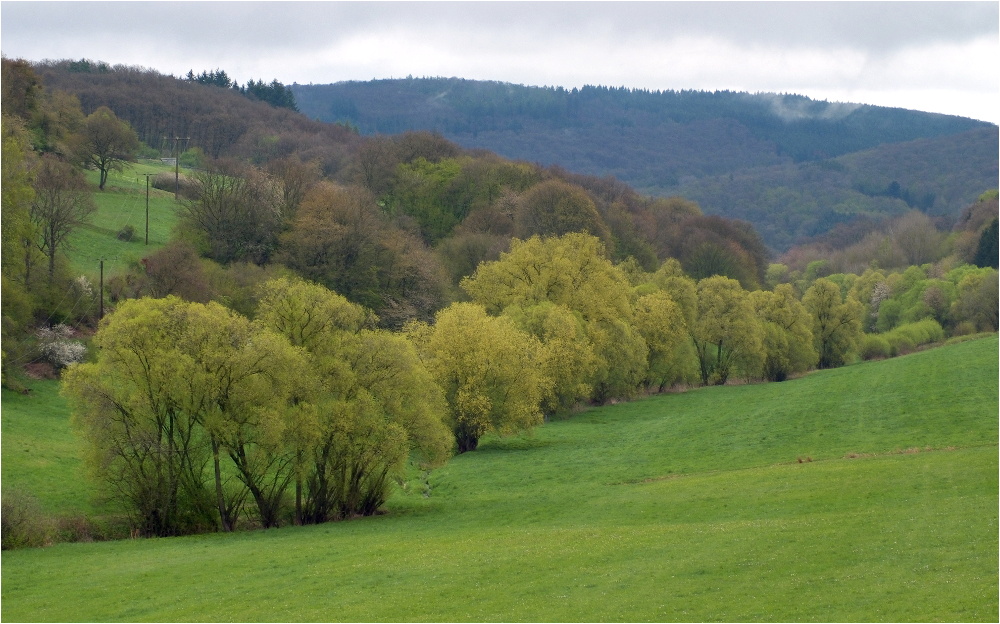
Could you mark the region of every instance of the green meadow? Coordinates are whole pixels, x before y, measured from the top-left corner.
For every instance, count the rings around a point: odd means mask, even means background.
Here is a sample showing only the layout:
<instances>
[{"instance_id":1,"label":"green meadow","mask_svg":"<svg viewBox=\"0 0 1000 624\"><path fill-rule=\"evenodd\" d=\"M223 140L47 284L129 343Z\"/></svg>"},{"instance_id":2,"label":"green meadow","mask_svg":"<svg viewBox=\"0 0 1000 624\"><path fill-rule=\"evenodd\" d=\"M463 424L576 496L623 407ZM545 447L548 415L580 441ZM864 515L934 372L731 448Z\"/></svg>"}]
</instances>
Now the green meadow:
<instances>
[{"instance_id":1,"label":"green meadow","mask_svg":"<svg viewBox=\"0 0 1000 624\"><path fill-rule=\"evenodd\" d=\"M3 553L1 619L15 621L998 621L998 341L995 335L892 359L818 372L783 383L705 388L586 410L567 419L549 422L524 437L485 439L480 447L427 474L414 471L391 498L384 515L324 525L232 534L69 544ZM3 486L31 490L53 514L91 509L64 405L51 382L38 384L33 397L3 394Z\"/></svg>"},{"instance_id":2,"label":"green meadow","mask_svg":"<svg viewBox=\"0 0 1000 624\"><path fill-rule=\"evenodd\" d=\"M68 239L71 268L74 274L89 276L96 285L99 276L100 260L104 259L105 278L124 269L167 243L177 219L177 205L171 192L149 187L149 243L146 245L146 173L173 173L173 167L154 161L142 161L128 164L121 172L110 171L105 191L97 190L99 175L97 171L87 170L85 174L94 191L93 196L97 209L86 224L76 229ZM134 238L130 241L122 241L116 236L126 225L134 228Z\"/></svg>"}]
</instances>

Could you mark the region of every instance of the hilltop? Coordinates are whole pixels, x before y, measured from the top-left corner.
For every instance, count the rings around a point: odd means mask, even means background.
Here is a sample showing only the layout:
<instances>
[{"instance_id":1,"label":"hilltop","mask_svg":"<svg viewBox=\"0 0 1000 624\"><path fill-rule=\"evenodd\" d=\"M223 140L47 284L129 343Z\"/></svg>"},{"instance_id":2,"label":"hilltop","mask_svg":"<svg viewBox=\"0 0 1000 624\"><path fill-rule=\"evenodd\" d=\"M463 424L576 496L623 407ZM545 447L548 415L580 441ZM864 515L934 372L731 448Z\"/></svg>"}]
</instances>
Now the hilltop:
<instances>
[{"instance_id":1,"label":"hilltop","mask_svg":"<svg viewBox=\"0 0 1000 624\"><path fill-rule=\"evenodd\" d=\"M687 91L656 92L594 86L571 90L449 78L406 79L291 86L300 110L311 118L350 124L365 134L388 134L411 130L435 130L464 147L489 149L505 157L558 166L587 175L616 177L642 192L663 196L680 195L699 202L705 213L750 220L770 247L782 251L807 237L818 235L861 214L894 216L915 208L937 217L955 218L985 190L995 187L998 173L998 131L996 125L959 117L866 105L817 101L801 95ZM853 168L852 163L864 159L864 166Z\"/></svg>"}]
</instances>

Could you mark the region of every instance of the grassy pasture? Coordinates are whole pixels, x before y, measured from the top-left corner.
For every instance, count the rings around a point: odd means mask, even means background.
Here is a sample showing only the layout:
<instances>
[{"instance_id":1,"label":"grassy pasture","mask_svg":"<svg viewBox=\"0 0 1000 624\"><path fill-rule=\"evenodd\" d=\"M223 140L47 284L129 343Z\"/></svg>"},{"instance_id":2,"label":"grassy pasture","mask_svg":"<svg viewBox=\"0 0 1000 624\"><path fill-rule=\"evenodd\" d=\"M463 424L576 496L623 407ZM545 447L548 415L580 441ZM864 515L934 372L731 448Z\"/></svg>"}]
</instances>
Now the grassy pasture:
<instances>
[{"instance_id":1,"label":"grassy pasture","mask_svg":"<svg viewBox=\"0 0 1000 624\"><path fill-rule=\"evenodd\" d=\"M891 359L816 373L781 384L708 388L589 410L567 420L548 423L526 437L485 440L478 451L460 456L428 476L415 474L390 501L388 515L342 523L250 533L58 546L3 553L2 619L24 621L226 621L525 621L996 621L998 617L998 341L994 336ZM25 479L8 462L8 395L4 395L4 483ZM39 468L66 478L66 467ZM19 407L13 414L28 419L36 412ZM21 429L39 437L42 427Z\"/></svg>"},{"instance_id":2,"label":"grassy pasture","mask_svg":"<svg viewBox=\"0 0 1000 624\"><path fill-rule=\"evenodd\" d=\"M110 171L105 191L97 191L99 172L90 169L84 173L94 189L93 197L98 209L87 224L77 229L68 239L70 264L74 274L88 275L96 285L99 274L99 259L105 258L105 277L122 270L167 243L177 218L177 205L173 193L149 187L149 245L145 245L146 209L146 173L173 172L173 168L153 160L130 164L121 172ZM118 240L117 234L127 224L135 229L135 238L131 241Z\"/></svg>"}]
</instances>

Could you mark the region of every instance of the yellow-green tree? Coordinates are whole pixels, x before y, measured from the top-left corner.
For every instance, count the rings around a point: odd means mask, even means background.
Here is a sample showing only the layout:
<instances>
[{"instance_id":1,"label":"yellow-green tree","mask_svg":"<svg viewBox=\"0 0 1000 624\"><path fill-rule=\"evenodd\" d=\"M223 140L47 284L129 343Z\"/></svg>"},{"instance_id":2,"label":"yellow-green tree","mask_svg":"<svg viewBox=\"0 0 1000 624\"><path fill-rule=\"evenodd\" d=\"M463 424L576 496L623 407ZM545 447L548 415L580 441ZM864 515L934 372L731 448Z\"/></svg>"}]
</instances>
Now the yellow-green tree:
<instances>
[{"instance_id":1,"label":"yellow-green tree","mask_svg":"<svg viewBox=\"0 0 1000 624\"><path fill-rule=\"evenodd\" d=\"M592 399L599 400L630 394L645 379L647 350L644 340L632 325L634 294L626 274L608 260L603 243L597 237L580 233L571 233L559 237L547 238L533 237L525 241L513 240L510 252L501 255L499 260L481 264L473 276L462 280L461 287L491 314L500 314L510 306L530 307L545 302L561 305L580 317L597 360L592 378L586 381L592 388Z\"/></svg>"},{"instance_id":2,"label":"yellow-green tree","mask_svg":"<svg viewBox=\"0 0 1000 624\"><path fill-rule=\"evenodd\" d=\"M481 438L488 433L507 435L528 429L542 422L542 414L539 407L544 383L540 365L542 347L537 339L516 327L508 317L490 317L482 306L472 303L456 303L439 312L433 326L412 322L409 332L433 377L444 392L447 402L450 422L460 453L475 450Z\"/></svg>"},{"instance_id":3,"label":"yellow-green tree","mask_svg":"<svg viewBox=\"0 0 1000 624\"><path fill-rule=\"evenodd\" d=\"M542 343L541 371L545 380L542 407L546 414L564 413L591 396L593 389L592 384L597 363L597 358L581 317L565 306L546 301L526 308L515 305L509 306L503 314L513 320L518 327L536 337Z\"/></svg>"},{"instance_id":4,"label":"yellow-green tree","mask_svg":"<svg viewBox=\"0 0 1000 624\"><path fill-rule=\"evenodd\" d=\"M733 373L742 374L745 378L757 375L764 360L763 341L763 329L753 310L747 293L735 279L719 276L714 276L699 281L697 287L697 314L689 331L698 357L702 384L724 384Z\"/></svg>"},{"instance_id":5,"label":"yellow-green tree","mask_svg":"<svg viewBox=\"0 0 1000 624\"><path fill-rule=\"evenodd\" d=\"M295 413L296 427L289 430L288 442L294 453L296 470L296 517L298 521L316 523L339 517L374 513L387 497L392 479L399 476L412 448L426 465L436 465L446 460L453 442L443 420L445 409L443 395L420 360L413 345L403 336L369 328L376 322L370 312L319 285L285 278L269 281L262 286L257 318L306 350L321 385L319 394Z\"/></svg>"},{"instance_id":6,"label":"yellow-green tree","mask_svg":"<svg viewBox=\"0 0 1000 624\"><path fill-rule=\"evenodd\" d=\"M649 349L646 383L654 390L661 391L675 383L687 379L690 350L687 340L687 327L681 307L676 304L667 292L660 290L641 296L636 303L635 324Z\"/></svg>"},{"instance_id":7,"label":"yellow-green tree","mask_svg":"<svg viewBox=\"0 0 1000 624\"><path fill-rule=\"evenodd\" d=\"M9 367L21 362L25 353L24 334L31 320L35 304L29 281L29 268L40 260L40 253L34 243L37 233L31 218L30 210L34 197L32 165L32 155L27 134L19 120L4 115L0 127L2 134L2 157L0 161L3 176L0 181L2 208L0 219L2 226L2 252L0 256L2 294L0 301L2 308L2 359L3 382L7 384Z\"/></svg>"},{"instance_id":8,"label":"yellow-green tree","mask_svg":"<svg viewBox=\"0 0 1000 624\"><path fill-rule=\"evenodd\" d=\"M749 297L755 313L760 320L764 329L763 342L765 354L762 373L764 378L770 381L783 381L791 374L807 371L817 364L818 358L813 342L811 317L803 305L795 296L793 287L789 284L780 284L772 291L755 291L750 293Z\"/></svg>"},{"instance_id":9,"label":"yellow-green tree","mask_svg":"<svg viewBox=\"0 0 1000 624\"><path fill-rule=\"evenodd\" d=\"M840 286L826 278L820 278L807 290L802 299L802 303L812 316L812 329L815 348L818 353L818 367L829 368L843 365L856 349L862 336L861 323L864 307L854 298L842 296Z\"/></svg>"},{"instance_id":10,"label":"yellow-green tree","mask_svg":"<svg viewBox=\"0 0 1000 624\"><path fill-rule=\"evenodd\" d=\"M309 370L301 353L280 336L215 304L188 303L174 297L124 301L103 323L93 341L99 352L96 362L71 366L64 374L64 391L73 406L73 421L87 443L89 463L114 497L123 502L145 534L172 535L219 523L224 530L232 530L248 492L254 498L261 521L268 527L276 523L274 506L286 487L290 465L280 445L286 414L294 397L304 393ZM236 468L236 482L223 475L222 458L229 457Z\"/></svg>"}]
</instances>

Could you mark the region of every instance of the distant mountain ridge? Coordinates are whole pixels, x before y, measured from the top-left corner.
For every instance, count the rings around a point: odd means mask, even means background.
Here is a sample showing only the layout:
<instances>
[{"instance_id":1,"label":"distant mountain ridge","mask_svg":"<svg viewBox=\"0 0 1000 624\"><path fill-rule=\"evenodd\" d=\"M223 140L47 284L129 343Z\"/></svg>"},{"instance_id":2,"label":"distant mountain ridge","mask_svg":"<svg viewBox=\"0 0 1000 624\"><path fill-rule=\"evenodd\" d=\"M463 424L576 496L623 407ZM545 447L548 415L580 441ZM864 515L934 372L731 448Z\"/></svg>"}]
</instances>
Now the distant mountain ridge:
<instances>
[{"instance_id":1,"label":"distant mountain ridge","mask_svg":"<svg viewBox=\"0 0 1000 624\"><path fill-rule=\"evenodd\" d=\"M959 117L894 108L818 101L798 95L689 91L662 92L590 86L578 90L448 78L409 78L319 85L291 85L299 110L313 119L351 124L364 134L394 134L409 130L434 130L464 147L488 149L506 157L562 167L589 175L612 175L643 192L659 195L681 194L699 202L706 213L749 219L773 248L782 249L858 214L893 215L915 207L936 216L956 216L985 189L997 187L998 128L993 124ZM856 168L840 158L889 145L900 145ZM895 182L902 188L895 196L883 192ZM816 171L839 172L816 182Z\"/></svg>"}]
</instances>

